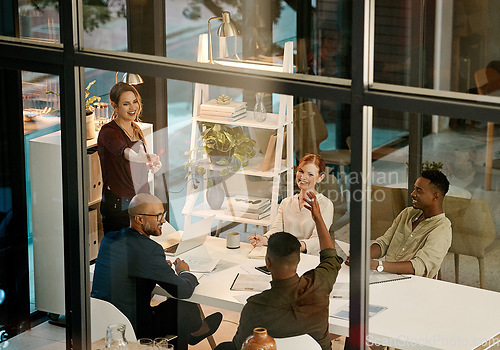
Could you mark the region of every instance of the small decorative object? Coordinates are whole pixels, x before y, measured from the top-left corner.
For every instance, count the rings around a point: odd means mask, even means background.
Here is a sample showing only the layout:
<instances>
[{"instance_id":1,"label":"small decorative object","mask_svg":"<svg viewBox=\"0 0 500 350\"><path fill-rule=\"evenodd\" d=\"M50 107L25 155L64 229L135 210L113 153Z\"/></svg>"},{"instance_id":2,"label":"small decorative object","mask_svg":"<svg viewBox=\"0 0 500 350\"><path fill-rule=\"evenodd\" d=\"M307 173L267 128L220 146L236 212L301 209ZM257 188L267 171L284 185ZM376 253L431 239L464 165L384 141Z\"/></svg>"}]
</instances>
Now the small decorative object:
<instances>
[{"instance_id":1,"label":"small decorative object","mask_svg":"<svg viewBox=\"0 0 500 350\"><path fill-rule=\"evenodd\" d=\"M229 104L232 100L232 98L224 94L223 94L217 98L216 101L218 104L223 105Z\"/></svg>"},{"instance_id":2,"label":"small decorative object","mask_svg":"<svg viewBox=\"0 0 500 350\"><path fill-rule=\"evenodd\" d=\"M248 337L243 344L243 350L277 350L276 343L273 337L269 336L266 329L260 327L253 330L253 335Z\"/></svg>"},{"instance_id":3,"label":"small decorative object","mask_svg":"<svg viewBox=\"0 0 500 350\"><path fill-rule=\"evenodd\" d=\"M107 349L120 350L124 350L128 349L128 343L125 337L125 330L126 326L123 324L112 324L108 326L105 341L105 348Z\"/></svg>"},{"instance_id":4,"label":"small decorative object","mask_svg":"<svg viewBox=\"0 0 500 350\"><path fill-rule=\"evenodd\" d=\"M257 121L261 122L265 121L267 116L267 112L264 103L264 93L262 92L257 92L255 96L256 96L256 103L254 109L254 119Z\"/></svg>"},{"instance_id":5,"label":"small decorative object","mask_svg":"<svg viewBox=\"0 0 500 350\"><path fill-rule=\"evenodd\" d=\"M206 192L206 196L207 202L212 210L217 210L221 208L225 198L225 194L224 190L222 186L221 179L220 177L216 177L216 178L209 180L208 188Z\"/></svg>"}]
</instances>

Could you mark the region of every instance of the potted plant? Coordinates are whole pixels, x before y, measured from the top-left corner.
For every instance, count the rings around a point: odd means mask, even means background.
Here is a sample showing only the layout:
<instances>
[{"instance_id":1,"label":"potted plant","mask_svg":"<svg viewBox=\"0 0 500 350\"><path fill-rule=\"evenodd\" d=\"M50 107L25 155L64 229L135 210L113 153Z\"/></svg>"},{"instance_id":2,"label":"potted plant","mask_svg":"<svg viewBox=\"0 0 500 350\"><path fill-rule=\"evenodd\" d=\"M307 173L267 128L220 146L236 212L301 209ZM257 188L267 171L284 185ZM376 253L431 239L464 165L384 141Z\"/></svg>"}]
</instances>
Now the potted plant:
<instances>
[{"instance_id":1,"label":"potted plant","mask_svg":"<svg viewBox=\"0 0 500 350\"><path fill-rule=\"evenodd\" d=\"M102 98L98 96L90 96L90 89L97 80L93 80L86 86L85 91L85 97L86 119L86 123L87 139L91 139L96 137L95 130L95 121L94 108L93 104L95 101L99 102ZM56 93L52 91L47 91L46 94L52 94L60 96L60 93Z\"/></svg>"},{"instance_id":2,"label":"potted plant","mask_svg":"<svg viewBox=\"0 0 500 350\"><path fill-rule=\"evenodd\" d=\"M203 131L200 138L197 142L200 145L189 152L189 161L183 164L187 172L186 178L192 176L193 182L198 182L199 178L207 179L207 200L213 209L220 208L225 195L220 185L223 178L247 166L249 162L256 154L255 146L256 142L244 134L243 127L204 122L202 123ZM209 162L200 156L195 159L195 152L208 155ZM213 193L210 199L208 193ZM216 200L212 201L215 196ZM211 202L215 202L213 206Z\"/></svg>"},{"instance_id":3,"label":"potted plant","mask_svg":"<svg viewBox=\"0 0 500 350\"><path fill-rule=\"evenodd\" d=\"M86 121L87 139L91 139L96 137L95 128L95 121L94 108L93 104L95 101L99 102L101 98L97 96L90 96L90 89L97 80L93 80L86 86L85 91L85 99L86 117Z\"/></svg>"}]
</instances>

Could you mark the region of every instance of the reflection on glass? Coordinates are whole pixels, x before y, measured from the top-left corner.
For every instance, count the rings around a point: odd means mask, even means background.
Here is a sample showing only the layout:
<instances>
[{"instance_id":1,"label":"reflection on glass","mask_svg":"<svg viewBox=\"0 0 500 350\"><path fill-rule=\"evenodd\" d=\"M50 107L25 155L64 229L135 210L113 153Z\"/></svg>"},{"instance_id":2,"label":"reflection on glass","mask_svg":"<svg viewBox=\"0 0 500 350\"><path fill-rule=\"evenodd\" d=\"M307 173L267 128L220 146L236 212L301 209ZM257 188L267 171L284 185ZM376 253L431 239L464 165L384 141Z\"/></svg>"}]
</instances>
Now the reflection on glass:
<instances>
[{"instance_id":1,"label":"reflection on glass","mask_svg":"<svg viewBox=\"0 0 500 350\"><path fill-rule=\"evenodd\" d=\"M64 304L58 308L52 308L51 299L54 295L44 288L42 284L59 285L64 290L61 267L54 269L44 269L44 266L51 266L44 258L61 256L50 250L55 246L53 241L46 240L44 234L49 231L61 234L60 242L62 247L62 215L61 199L55 199L56 189L62 184L55 179L61 178L60 167L60 142L57 141L59 136L60 123L59 110L60 106L59 91L59 80L58 76L26 71L22 71L21 75L22 83L24 132L27 199L28 207L27 213L30 280L30 298L31 312L38 310L60 314L64 314ZM57 220L53 221L54 215L61 218L61 225L59 232L56 226ZM38 258L34 257L35 246L38 241ZM53 280L53 271L59 271L60 275ZM50 208L50 215L43 210ZM60 206L54 206L54 200ZM62 260L56 263L63 265ZM38 269L33 268L37 263ZM50 218L49 223L45 217Z\"/></svg>"},{"instance_id":2,"label":"reflection on glass","mask_svg":"<svg viewBox=\"0 0 500 350\"><path fill-rule=\"evenodd\" d=\"M230 57L256 61L275 63L282 60L285 41L293 41L296 52L295 72L299 73L346 78L350 78L350 36L351 2L347 0L308 2L297 4L284 1L248 1L236 0L228 2L207 2L197 1L179 2L171 1L165 2L165 9L140 2L126 2L122 0L117 0L104 4L84 6L85 47L158 55L195 61L198 56L198 39L201 34L207 34L207 23L210 18L221 17L224 10L231 13L231 22L236 24L241 32L241 36L221 39L216 34L219 21L213 21L211 28L213 38L212 47L214 59ZM158 45L159 41L165 43L165 47ZM157 15L164 10L164 17ZM146 16L147 12L156 16ZM163 33L157 28L164 28Z\"/></svg>"},{"instance_id":3,"label":"reflection on glass","mask_svg":"<svg viewBox=\"0 0 500 350\"><path fill-rule=\"evenodd\" d=\"M444 258L440 271L441 279L452 282L499 291L500 283L497 279L487 277L500 267L500 261L495 253L500 247L495 243L500 222L495 192L500 186L497 170L500 160L500 145L487 136L492 123L454 118L438 117L439 133L424 132L423 142L422 169L438 168L446 175L450 183L449 189L443 204L444 212L451 222L453 239L448 255ZM409 149L403 137L400 142L389 144L382 153L375 149L373 159L371 218L372 239L384 234L396 216L407 204L407 192L399 193L396 188L407 189L406 163L408 158ZM391 115L390 111L377 110L375 115ZM404 113L397 117L397 113L392 112L394 118L402 120ZM423 117L424 125L430 117Z\"/></svg>"},{"instance_id":4,"label":"reflection on glass","mask_svg":"<svg viewBox=\"0 0 500 350\"><path fill-rule=\"evenodd\" d=\"M20 37L25 38L54 43L60 43L60 37L59 16L58 7L58 0L19 0L19 17Z\"/></svg>"},{"instance_id":5,"label":"reflection on glass","mask_svg":"<svg viewBox=\"0 0 500 350\"><path fill-rule=\"evenodd\" d=\"M500 54L497 48L499 39L495 29L500 21L500 3L493 1L472 2L466 1L442 2L431 2L427 1L417 2L408 0L388 3L384 2L375 2L375 52L374 81L379 82L448 91L452 91L476 94L488 94L480 89L487 81L484 71L490 69L497 71Z\"/></svg>"}]
</instances>

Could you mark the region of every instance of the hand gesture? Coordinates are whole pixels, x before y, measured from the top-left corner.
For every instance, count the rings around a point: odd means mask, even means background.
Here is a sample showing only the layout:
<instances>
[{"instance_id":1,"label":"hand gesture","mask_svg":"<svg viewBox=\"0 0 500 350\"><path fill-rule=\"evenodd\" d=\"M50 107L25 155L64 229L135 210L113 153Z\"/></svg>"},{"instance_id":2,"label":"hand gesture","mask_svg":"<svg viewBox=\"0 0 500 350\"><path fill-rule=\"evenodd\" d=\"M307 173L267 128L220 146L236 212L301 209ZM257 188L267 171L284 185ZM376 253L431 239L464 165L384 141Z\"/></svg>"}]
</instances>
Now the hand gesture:
<instances>
[{"instance_id":1,"label":"hand gesture","mask_svg":"<svg viewBox=\"0 0 500 350\"><path fill-rule=\"evenodd\" d=\"M315 221L317 220L315 219L321 218L321 213L319 204L315 194L311 191L307 191L305 201L304 207L311 211L312 216Z\"/></svg>"},{"instance_id":2,"label":"hand gesture","mask_svg":"<svg viewBox=\"0 0 500 350\"><path fill-rule=\"evenodd\" d=\"M178 258L177 258L174 263L175 266L175 270L177 274L182 271L190 271L189 266L185 261Z\"/></svg>"},{"instance_id":3,"label":"hand gesture","mask_svg":"<svg viewBox=\"0 0 500 350\"><path fill-rule=\"evenodd\" d=\"M258 235L254 235L256 236L249 236L249 241L254 247L258 247L262 246L267 245L268 240L267 237L262 236Z\"/></svg>"}]
</instances>

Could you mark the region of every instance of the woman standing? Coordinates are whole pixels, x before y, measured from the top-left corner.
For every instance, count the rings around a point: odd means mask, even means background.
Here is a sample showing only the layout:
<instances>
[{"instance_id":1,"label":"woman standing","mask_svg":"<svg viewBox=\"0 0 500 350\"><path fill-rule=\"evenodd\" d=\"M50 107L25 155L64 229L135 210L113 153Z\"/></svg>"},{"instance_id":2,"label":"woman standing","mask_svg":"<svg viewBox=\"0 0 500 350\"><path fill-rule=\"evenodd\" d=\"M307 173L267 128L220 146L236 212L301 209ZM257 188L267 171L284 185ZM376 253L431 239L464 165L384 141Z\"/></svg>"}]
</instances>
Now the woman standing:
<instances>
[{"instance_id":1,"label":"woman standing","mask_svg":"<svg viewBox=\"0 0 500 350\"><path fill-rule=\"evenodd\" d=\"M284 231L296 236L299 240L301 245L301 252L318 255L319 253L319 241L315 223L312 218L311 212L304 207L307 198L307 192L310 191L314 193L318 202L323 219L328 229L329 229L333 222L334 208L332 201L316 190L317 185L325 178L325 162L321 157L315 154L308 154L302 158L297 167L296 182L301 192L285 199L280 203L277 216L270 230L262 236L258 235L249 237L250 243L254 246L260 246L267 245L268 238L274 233Z\"/></svg>"},{"instance_id":2,"label":"woman standing","mask_svg":"<svg viewBox=\"0 0 500 350\"><path fill-rule=\"evenodd\" d=\"M149 170L155 173L162 167L158 155L148 153L143 132L136 123L142 112L142 103L140 95L134 87L126 83L120 82L113 86L109 94L113 113L113 120L103 126L100 130L97 143L103 178L103 194L100 208L102 217L104 232L116 231L129 226L128 207L130 200L138 193L150 193L148 178Z\"/></svg>"}]
</instances>

